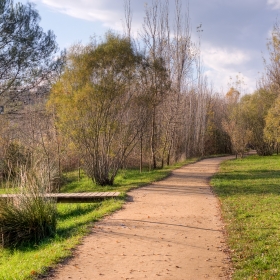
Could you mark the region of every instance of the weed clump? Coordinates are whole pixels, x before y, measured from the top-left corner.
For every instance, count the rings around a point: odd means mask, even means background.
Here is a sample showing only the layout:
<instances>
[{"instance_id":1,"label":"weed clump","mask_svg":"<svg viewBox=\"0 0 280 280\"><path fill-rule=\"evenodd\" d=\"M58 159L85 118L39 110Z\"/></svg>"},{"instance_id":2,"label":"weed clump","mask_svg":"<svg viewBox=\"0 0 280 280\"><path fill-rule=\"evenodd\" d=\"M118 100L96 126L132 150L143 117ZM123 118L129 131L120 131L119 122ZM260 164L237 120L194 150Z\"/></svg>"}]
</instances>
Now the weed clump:
<instances>
[{"instance_id":1,"label":"weed clump","mask_svg":"<svg viewBox=\"0 0 280 280\"><path fill-rule=\"evenodd\" d=\"M40 174L37 170L31 169L33 170L22 169L18 180L18 184L20 192L15 196L12 195L5 200L0 200L0 244L4 247L12 248L27 244L37 244L43 239L54 236L56 232L57 218L57 208L56 201L52 198L50 198L45 195L49 189L49 185L45 179L45 175L42 168Z\"/></svg>"},{"instance_id":2,"label":"weed clump","mask_svg":"<svg viewBox=\"0 0 280 280\"><path fill-rule=\"evenodd\" d=\"M55 204L52 202L40 197L26 196L19 197L19 203L14 203L13 201L1 202L0 205L0 231L1 237L0 242L3 247L15 247L27 243L36 244L45 238L54 236L56 231L56 211Z\"/></svg>"}]
</instances>

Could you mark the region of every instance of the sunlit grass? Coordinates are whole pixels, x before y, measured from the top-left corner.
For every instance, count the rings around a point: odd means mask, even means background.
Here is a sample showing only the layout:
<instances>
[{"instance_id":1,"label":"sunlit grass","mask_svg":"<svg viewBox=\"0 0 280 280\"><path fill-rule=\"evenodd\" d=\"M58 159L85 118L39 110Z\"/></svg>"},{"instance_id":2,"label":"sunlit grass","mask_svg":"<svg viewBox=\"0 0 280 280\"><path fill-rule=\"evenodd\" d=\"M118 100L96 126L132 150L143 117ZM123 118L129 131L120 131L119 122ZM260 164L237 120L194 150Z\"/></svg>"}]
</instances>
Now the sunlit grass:
<instances>
[{"instance_id":1,"label":"sunlit grass","mask_svg":"<svg viewBox=\"0 0 280 280\"><path fill-rule=\"evenodd\" d=\"M125 192L133 188L141 186L149 183L155 181L159 180L165 177L174 169L189 163L195 162L197 159L193 158L186 161L175 164L171 166L164 167L163 169L158 169L150 171L145 170L140 173L138 169L124 169L119 171L115 179L113 186L100 186L96 185L93 181L82 172L79 180L78 171L70 172L65 174L65 178L66 182L62 187L60 192L101 192L114 191Z\"/></svg>"},{"instance_id":2,"label":"sunlit grass","mask_svg":"<svg viewBox=\"0 0 280 280\"><path fill-rule=\"evenodd\" d=\"M111 199L103 202L82 204L58 204L58 218L57 233L55 237L44 241L36 246L30 247L23 247L16 250L0 249L0 279L18 279L31 279L36 275L44 273L46 269L61 259L71 255L71 249L80 242L82 237L89 232L89 225L93 222L99 219L105 215L120 208L123 202Z\"/></svg>"},{"instance_id":3,"label":"sunlit grass","mask_svg":"<svg viewBox=\"0 0 280 280\"><path fill-rule=\"evenodd\" d=\"M229 243L232 250L232 257L235 270L233 279L280 279L280 216L280 156L263 157L255 156L251 156L244 159L233 160L225 162L221 165L220 173L215 176L211 182L222 203L223 214L227 227Z\"/></svg>"}]
</instances>

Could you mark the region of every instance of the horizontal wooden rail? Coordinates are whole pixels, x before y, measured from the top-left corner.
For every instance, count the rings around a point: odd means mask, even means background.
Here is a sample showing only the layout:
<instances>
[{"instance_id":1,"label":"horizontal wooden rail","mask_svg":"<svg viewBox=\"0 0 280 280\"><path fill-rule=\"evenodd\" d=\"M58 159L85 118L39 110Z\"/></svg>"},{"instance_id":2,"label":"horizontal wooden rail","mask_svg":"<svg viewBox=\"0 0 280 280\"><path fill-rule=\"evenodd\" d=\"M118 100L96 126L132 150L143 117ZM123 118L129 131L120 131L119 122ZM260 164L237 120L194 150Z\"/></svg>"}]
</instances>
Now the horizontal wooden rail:
<instances>
[{"instance_id":1,"label":"horizontal wooden rail","mask_svg":"<svg viewBox=\"0 0 280 280\"><path fill-rule=\"evenodd\" d=\"M67 202L89 202L104 199L111 198L115 198L119 196L121 192L85 192L83 193L48 193L43 195L44 197L57 199L57 202L62 202L60 203ZM1 196L0 194L0 199L18 199L23 194L2 194ZM24 195L27 196L27 194Z\"/></svg>"}]
</instances>

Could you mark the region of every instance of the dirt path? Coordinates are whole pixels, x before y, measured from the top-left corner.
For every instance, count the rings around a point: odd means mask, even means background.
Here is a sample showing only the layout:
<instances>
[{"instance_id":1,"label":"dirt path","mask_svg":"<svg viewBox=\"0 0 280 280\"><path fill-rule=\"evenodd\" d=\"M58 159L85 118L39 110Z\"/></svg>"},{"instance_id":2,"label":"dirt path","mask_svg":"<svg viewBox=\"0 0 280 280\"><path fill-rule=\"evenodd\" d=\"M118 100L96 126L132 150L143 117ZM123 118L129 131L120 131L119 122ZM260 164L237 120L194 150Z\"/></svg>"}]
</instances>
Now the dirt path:
<instances>
[{"instance_id":1,"label":"dirt path","mask_svg":"<svg viewBox=\"0 0 280 280\"><path fill-rule=\"evenodd\" d=\"M68 279L85 279L89 280L96 279L116 280L121 279L163 279L168 280L229 279L230 264L227 254L224 252L226 248L218 201L212 193L208 184L210 178L218 169L219 163L228 158L214 158L204 160L184 167L174 171L172 175L166 179L130 192L130 201L119 211L97 223L90 234L77 249L74 256L64 265L59 266L55 273L55 277L49 279L63 280Z\"/></svg>"}]
</instances>

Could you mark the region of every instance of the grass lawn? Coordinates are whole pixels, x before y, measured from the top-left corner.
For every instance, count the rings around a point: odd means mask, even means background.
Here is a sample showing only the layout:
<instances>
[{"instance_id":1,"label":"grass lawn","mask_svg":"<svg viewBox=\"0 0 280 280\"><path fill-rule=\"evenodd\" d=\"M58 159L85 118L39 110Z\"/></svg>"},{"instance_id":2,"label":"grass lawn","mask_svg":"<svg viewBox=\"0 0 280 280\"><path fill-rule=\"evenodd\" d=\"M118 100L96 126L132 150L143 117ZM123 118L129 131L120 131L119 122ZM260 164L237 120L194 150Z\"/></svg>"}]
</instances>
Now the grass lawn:
<instances>
[{"instance_id":1,"label":"grass lawn","mask_svg":"<svg viewBox=\"0 0 280 280\"><path fill-rule=\"evenodd\" d=\"M276 156L266 157L252 156L242 159L228 161L223 163L219 173L212 179L211 183L222 204L222 210L227 229L230 248L232 251L232 258L235 269L233 279L280 279L280 156Z\"/></svg>"},{"instance_id":2,"label":"grass lawn","mask_svg":"<svg viewBox=\"0 0 280 280\"><path fill-rule=\"evenodd\" d=\"M110 199L102 202L88 203L72 203L58 204L58 216L57 235L52 239L47 240L37 245L11 250L0 248L0 279L10 280L33 279L47 271L48 267L52 266L64 258L71 255L71 251L89 231L90 226L94 222L116 210L121 208L125 200L125 193L130 189L164 178L174 169L188 163L196 161L196 158L159 170L147 171L141 173L137 170L121 170L116 178L114 186L99 187L93 184L93 182L83 174L80 181L77 180L78 176L78 172L73 172L66 175L67 183L62 187L61 192L117 191L124 193L119 199ZM5 193L6 189L0 192Z\"/></svg>"},{"instance_id":3,"label":"grass lawn","mask_svg":"<svg viewBox=\"0 0 280 280\"><path fill-rule=\"evenodd\" d=\"M65 179L67 183L61 188L60 192L64 193L71 192L105 192L116 191L124 193L133 188L137 187L142 186L151 182L159 180L167 176L174 168L182 166L183 163L164 168L151 171L146 170L141 173L136 169L120 170L116 178L113 186L99 186L93 183L93 181L82 172L81 173L80 180L78 180L78 171L71 172L67 173ZM185 163L193 162L195 160L191 160Z\"/></svg>"}]
</instances>

